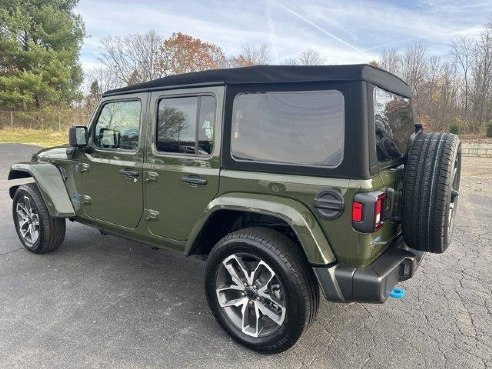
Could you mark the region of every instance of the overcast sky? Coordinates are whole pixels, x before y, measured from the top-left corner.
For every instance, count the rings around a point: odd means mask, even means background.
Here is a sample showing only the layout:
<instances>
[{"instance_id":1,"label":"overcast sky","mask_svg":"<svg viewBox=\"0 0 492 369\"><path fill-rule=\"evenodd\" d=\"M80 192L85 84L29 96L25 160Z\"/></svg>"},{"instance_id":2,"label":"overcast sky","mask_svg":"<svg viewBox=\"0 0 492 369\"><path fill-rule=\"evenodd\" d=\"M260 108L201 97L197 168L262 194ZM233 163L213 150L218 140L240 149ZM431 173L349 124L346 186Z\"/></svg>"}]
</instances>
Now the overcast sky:
<instances>
[{"instance_id":1,"label":"overcast sky","mask_svg":"<svg viewBox=\"0 0 492 369\"><path fill-rule=\"evenodd\" d=\"M107 35L124 35L130 33L143 33L152 30L168 38L173 32L182 32L220 45L228 56L240 52L242 43L258 43L267 42L272 48L272 63L280 63L289 58L296 58L302 50L309 48L317 50L326 58L327 63L342 64L367 62L378 57L385 48L403 48L415 42L421 42L428 48L430 53L443 56L447 54L450 39L461 36L478 37L482 25L492 18L492 0L426 0L420 1L404 0L364 1L342 0L264 0L230 1L208 0L204 1L164 0L119 1L115 0L80 0L77 10L83 17L88 35L84 43L81 58L84 70L98 65L98 57L101 53L100 39Z\"/></svg>"}]
</instances>

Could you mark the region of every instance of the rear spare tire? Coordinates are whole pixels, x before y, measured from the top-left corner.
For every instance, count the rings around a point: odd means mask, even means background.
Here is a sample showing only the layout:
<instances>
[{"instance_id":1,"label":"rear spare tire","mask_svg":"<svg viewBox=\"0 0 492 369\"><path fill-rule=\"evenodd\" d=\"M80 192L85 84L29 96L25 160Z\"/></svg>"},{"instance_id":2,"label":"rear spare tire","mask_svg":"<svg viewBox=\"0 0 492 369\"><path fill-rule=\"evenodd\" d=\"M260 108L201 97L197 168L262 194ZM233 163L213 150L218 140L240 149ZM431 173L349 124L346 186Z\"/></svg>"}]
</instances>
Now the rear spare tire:
<instances>
[{"instance_id":1,"label":"rear spare tire","mask_svg":"<svg viewBox=\"0 0 492 369\"><path fill-rule=\"evenodd\" d=\"M461 145L457 136L449 133L419 133L413 142L408 154L403 188L402 219L402 227L404 239L408 246L415 249L437 253L443 253L449 246L453 229L454 217L456 212L459 192L461 165Z\"/></svg>"}]
</instances>

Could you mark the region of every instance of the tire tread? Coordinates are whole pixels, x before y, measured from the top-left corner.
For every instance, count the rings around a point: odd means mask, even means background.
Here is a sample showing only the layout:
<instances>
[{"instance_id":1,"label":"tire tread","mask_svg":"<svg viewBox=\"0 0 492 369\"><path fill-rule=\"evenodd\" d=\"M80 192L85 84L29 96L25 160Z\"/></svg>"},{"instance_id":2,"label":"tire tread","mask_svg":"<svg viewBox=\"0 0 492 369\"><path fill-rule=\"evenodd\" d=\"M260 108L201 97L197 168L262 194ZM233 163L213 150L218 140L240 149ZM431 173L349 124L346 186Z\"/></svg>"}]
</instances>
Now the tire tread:
<instances>
[{"instance_id":1,"label":"tire tread","mask_svg":"<svg viewBox=\"0 0 492 369\"><path fill-rule=\"evenodd\" d=\"M406 164L403 194L402 228L405 241L411 248L437 253L445 252L449 244L449 238L447 234L447 227L452 174L453 167L456 157L461 155L459 139L455 135L448 133L422 133L417 136L410 149Z\"/></svg>"}]
</instances>

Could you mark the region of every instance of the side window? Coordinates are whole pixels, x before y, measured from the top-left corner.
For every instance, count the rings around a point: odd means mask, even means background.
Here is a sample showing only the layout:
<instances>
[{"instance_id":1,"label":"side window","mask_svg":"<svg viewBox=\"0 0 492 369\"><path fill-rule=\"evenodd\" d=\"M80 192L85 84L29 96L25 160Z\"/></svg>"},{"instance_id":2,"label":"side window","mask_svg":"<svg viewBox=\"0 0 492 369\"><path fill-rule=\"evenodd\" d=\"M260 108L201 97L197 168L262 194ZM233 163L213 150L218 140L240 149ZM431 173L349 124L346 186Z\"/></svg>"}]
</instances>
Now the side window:
<instances>
[{"instance_id":1,"label":"side window","mask_svg":"<svg viewBox=\"0 0 492 369\"><path fill-rule=\"evenodd\" d=\"M158 112L156 148L160 152L177 153L199 155L210 155L213 151L214 126L215 122L215 97L206 95L208 96L198 96L166 98L159 100Z\"/></svg>"},{"instance_id":2,"label":"side window","mask_svg":"<svg viewBox=\"0 0 492 369\"><path fill-rule=\"evenodd\" d=\"M141 105L140 101L133 100L127 101L109 102L104 105L100 113L94 129L94 134L93 139L96 146L106 149L137 150L139 142L140 123Z\"/></svg>"},{"instance_id":3,"label":"side window","mask_svg":"<svg viewBox=\"0 0 492 369\"><path fill-rule=\"evenodd\" d=\"M318 91L294 91L276 92L242 93L235 96L233 104L231 143L231 153L233 158L237 160L270 163L335 167L342 162L344 150L344 130L345 124L344 109L344 96L339 90L320 90Z\"/></svg>"},{"instance_id":4,"label":"side window","mask_svg":"<svg viewBox=\"0 0 492 369\"><path fill-rule=\"evenodd\" d=\"M208 155L213 152L214 124L215 124L215 98L212 96L201 96L199 106L198 133L198 154Z\"/></svg>"}]
</instances>

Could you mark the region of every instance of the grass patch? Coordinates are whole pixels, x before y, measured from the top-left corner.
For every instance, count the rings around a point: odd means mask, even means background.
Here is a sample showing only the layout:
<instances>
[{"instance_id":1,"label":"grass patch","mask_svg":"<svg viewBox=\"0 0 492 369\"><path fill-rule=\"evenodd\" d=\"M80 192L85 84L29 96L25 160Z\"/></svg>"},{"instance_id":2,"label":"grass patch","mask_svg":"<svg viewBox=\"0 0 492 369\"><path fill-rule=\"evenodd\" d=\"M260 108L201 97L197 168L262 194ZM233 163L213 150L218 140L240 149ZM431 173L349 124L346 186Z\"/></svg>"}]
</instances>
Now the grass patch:
<instances>
[{"instance_id":1,"label":"grass patch","mask_svg":"<svg viewBox=\"0 0 492 369\"><path fill-rule=\"evenodd\" d=\"M6 128L8 129L0 129L0 143L18 143L34 145L45 147L50 147L68 143L68 131L39 130L19 128L12 129Z\"/></svg>"}]
</instances>

